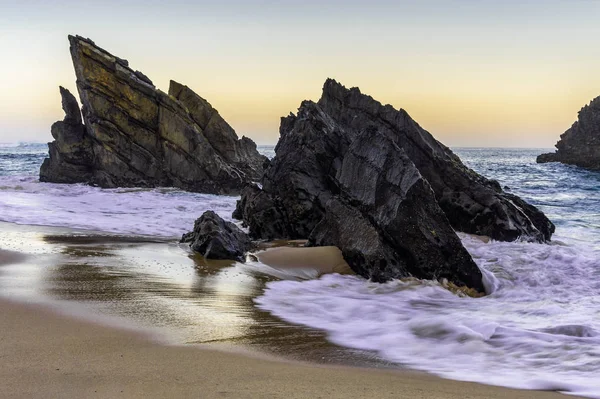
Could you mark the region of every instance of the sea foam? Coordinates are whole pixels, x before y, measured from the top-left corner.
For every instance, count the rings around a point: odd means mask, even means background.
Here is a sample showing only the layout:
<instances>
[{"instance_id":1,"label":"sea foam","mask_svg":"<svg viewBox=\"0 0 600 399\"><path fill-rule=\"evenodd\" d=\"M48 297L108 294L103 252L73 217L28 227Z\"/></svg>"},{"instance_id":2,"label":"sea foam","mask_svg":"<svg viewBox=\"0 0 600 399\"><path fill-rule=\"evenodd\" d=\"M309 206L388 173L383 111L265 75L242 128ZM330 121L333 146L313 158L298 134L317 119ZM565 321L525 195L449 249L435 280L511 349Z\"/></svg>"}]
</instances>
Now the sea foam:
<instances>
[{"instance_id":1,"label":"sea foam","mask_svg":"<svg viewBox=\"0 0 600 399\"><path fill-rule=\"evenodd\" d=\"M35 177L2 176L0 180L0 221L11 222L21 224L55 226L123 234L165 237L177 237L193 228L194 220L207 210L213 210L226 220L230 220L238 197L191 193L172 188L158 188L154 189L134 188L102 189L81 184L64 184L40 183Z\"/></svg>"},{"instance_id":2,"label":"sea foam","mask_svg":"<svg viewBox=\"0 0 600 399\"><path fill-rule=\"evenodd\" d=\"M434 282L393 281L385 284L371 283L355 276L326 275L317 280L270 282L263 295L255 300L258 306L287 321L327 331L330 340L338 345L375 352L383 359L398 365L430 372L447 378L520 388L557 390L593 397L600 397L600 299L600 252L575 245L555 245L493 242L486 244L477 239L463 235L463 242L481 269L493 275L497 281L495 291L483 298L458 297Z\"/></svg>"},{"instance_id":3,"label":"sea foam","mask_svg":"<svg viewBox=\"0 0 600 399\"><path fill-rule=\"evenodd\" d=\"M469 236L461 235L464 244L482 271L488 296L479 299L456 296L435 282L394 281L381 285L351 276L327 275L316 280L271 282L261 297L256 298L256 305L287 321L326 331L330 340L339 345L372 352L392 364L422 370L447 378L519 388L554 390L600 399L600 235L600 174L561 164L535 164L535 156L547 150L462 149L455 151L467 165L488 177L496 179L508 190L514 192L543 210L558 227L552 244L485 242Z\"/></svg>"}]
</instances>

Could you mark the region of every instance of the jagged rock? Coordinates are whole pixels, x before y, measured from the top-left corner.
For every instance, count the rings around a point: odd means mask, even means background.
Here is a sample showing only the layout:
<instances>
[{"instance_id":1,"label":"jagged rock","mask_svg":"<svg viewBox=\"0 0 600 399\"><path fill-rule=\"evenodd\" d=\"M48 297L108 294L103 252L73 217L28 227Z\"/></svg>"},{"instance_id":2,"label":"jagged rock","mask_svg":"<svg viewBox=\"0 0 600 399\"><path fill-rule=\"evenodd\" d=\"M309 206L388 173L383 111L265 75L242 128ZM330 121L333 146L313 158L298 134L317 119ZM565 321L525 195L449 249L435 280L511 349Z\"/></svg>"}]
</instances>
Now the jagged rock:
<instances>
[{"instance_id":1,"label":"jagged rock","mask_svg":"<svg viewBox=\"0 0 600 399\"><path fill-rule=\"evenodd\" d=\"M287 214L279 211L282 207L281 201L277 198L273 197L262 190L255 185L248 185L242 192L241 198L238 202L232 217L239 220L243 220L245 225L249 226L249 234L253 237L269 240L274 240L280 238L289 238L293 239L302 238L306 239L308 234L302 235L295 232L298 224L302 223L301 219L297 219L293 225L288 222ZM314 223L310 226L314 227Z\"/></svg>"},{"instance_id":2,"label":"jagged rock","mask_svg":"<svg viewBox=\"0 0 600 399\"><path fill-rule=\"evenodd\" d=\"M561 135L559 140L556 145L557 151L553 153L540 154L537 158L537 163L558 162L574 165L594 170L600 170L600 97L597 97L579 111L578 116L578 120L566 131Z\"/></svg>"},{"instance_id":3,"label":"jagged rock","mask_svg":"<svg viewBox=\"0 0 600 399\"><path fill-rule=\"evenodd\" d=\"M262 156L256 156L257 152L256 144L250 139L244 136L240 140L233 129L207 101L198 95L189 88L174 81L170 82L169 95L180 101L187 109L191 118L202 130L203 134L220 156L224 158L227 162L242 169L250 167L254 177L262 175L266 158Z\"/></svg>"},{"instance_id":4,"label":"jagged rock","mask_svg":"<svg viewBox=\"0 0 600 399\"><path fill-rule=\"evenodd\" d=\"M459 286L467 286L484 292L481 273L460 241L436 201L433 190L401 148L376 125L365 125L359 129L347 129L327 114L319 104L305 100L296 115L283 118L280 129L281 137L276 149L276 154L262 179L262 189L253 185L244 190L234 216L241 217L249 227L250 235L255 238L309 238L309 245L317 246L334 245L341 249L344 258L353 270L364 277L379 281L412 276L431 279L445 278Z\"/></svg>"},{"instance_id":5,"label":"jagged rock","mask_svg":"<svg viewBox=\"0 0 600 399\"><path fill-rule=\"evenodd\" d=\"M362 94L358 88L347 89L334 80L328 78L323 89L323 94L318 103L322 110L347 131L352 140L357 133L372 125L402 148L434 190L437 201L452 225L456 230L472 234L489 236L494 239L504 241L511 241L519 238L541 242L549 240L554 231L554 226L541 211L512 194L505 193L496 181L487 179L466 167L450 149L439 142L428 132L422 128L402 109L396 110L390 105L383 105L369 96Z\"/></svg>"},{"instance_id":6,"label":"jagged rock","mask_svg":"<svg viewBox=\"0 0 600 399\"><path fill-rule=\"evenodd\" d=\"M212 211L206 211L195 222L193 231L182 236L181 243L189 243L192 250L198 252L207 259L229 259L243 261L245 253L252 249L253 245L247 234L240 229L233 223L225 221Z\"/></svg>"},{"instance_id":7,"label":"jagged rock","mask_svg":"<svg viewBox=\"0 0 600 399\"><path fill-rule=\"evenodd\" d=\"M40 170L40 180L61 183L71 183L70 176L80 176L85 179L91 179L93 174L92 170L90 166L93 161L93 154L91 148L91 139L86 135L79 107L76 98L66 89L60 86L60 92L62 99L62 107L66 115L63 121L59 121L54 123L51 128L51 133L56 141L49 143L49 152L50 158L46 158L43 163Z\"/></svg>"},{"instance_id":8,"label":"jagged rock","mask_svg":"<svg viewBox=\"0 0 600 399\"><path fill-rule=\"evenodd\" d=\"M484 292L481 273L449 224L443 212L436 202L434 194L429 184L421 175L412 162L397 145L374 128L370 128L358 136L347 150L336 176L341 195L335 196L326 203L324 217L311 232L308 240L311 245L334 245L341 248L344 258L358 273L375 281L383 281L411 275L429 279L447 279L460 286L464 285Z\"/></svg>"},{"instance_id":9,"label":"jagged rock","mask_svg":"<svg viewBox=\"0 0 600 399\"><path fill-rule=\"evenodd\" d=\"M85 126L78 125L80 141L75 151L72 145L64 146L64 142L74 142L75 134L69 134L69 138L63 137L65 128L52 128L56 141L50 144L50 158L44 162L40 175L41 181L73 183L81 182L105 187L130 186L173 186L193 191L222 194L237 194L244 185L259 178L267 159L258 153L255 144L246 137L239 139L233 130L210 104L187 87L171 80L169 95L155 88L151 80L142 73L131 69L127 61L114 56L97 46L91 40L69 35L70 48L77 79ZM78 157L83 151L87 157Z\"/></svg>"}]
</instances>

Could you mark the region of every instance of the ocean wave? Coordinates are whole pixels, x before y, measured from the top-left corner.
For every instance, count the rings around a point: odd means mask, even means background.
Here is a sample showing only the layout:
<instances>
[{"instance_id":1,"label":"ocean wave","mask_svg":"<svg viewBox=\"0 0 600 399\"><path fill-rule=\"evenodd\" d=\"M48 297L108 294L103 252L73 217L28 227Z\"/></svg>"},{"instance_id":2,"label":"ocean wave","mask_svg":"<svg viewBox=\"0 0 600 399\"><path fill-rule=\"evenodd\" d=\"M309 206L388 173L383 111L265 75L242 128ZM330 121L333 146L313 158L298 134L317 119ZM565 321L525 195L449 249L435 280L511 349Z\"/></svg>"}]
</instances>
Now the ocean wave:
<instances>
[{"instance_id":1,"label":"ocean wave","mask_svg":"<svg viewBox=\"0 0 600 399\"><path fill-rule=\"evenodd\" d=\"M491 242L487 244L464 235L463 242L483 271L494 276L496 288L489 296L478 299L456 296L435 282L425 281L421 283L394 281L384 284L371 283L355 276L327 275L312 281L284 281L270 282L262 296L256 299L256 305L287 321L327 331L330 341L343 346L376 352L381 358L399 365L429 372L448 378L527 389L554 389L591 396L600 395L600 382L596 379L600 369L600 301L596 294L600 288L600 253L589 246Z\"/></svg>"},{"instance_id":2,"label":"ocean wave","mask_svg":"<svg viewBox=\"0 0 600 399\"><path fill-rule=\"evenodd\" d=\"M0 221L20 224L54 226L124 234L156 236L161 237L177 237L193 228L194 220L207 210L212 210L227 220L231 220L237 197L191 193L172 188L140 189L119 188L115 189L103 189L80 184L64 184L42 183L32 176L1 176L0 181Z\"/></svg>"}]
</instances>

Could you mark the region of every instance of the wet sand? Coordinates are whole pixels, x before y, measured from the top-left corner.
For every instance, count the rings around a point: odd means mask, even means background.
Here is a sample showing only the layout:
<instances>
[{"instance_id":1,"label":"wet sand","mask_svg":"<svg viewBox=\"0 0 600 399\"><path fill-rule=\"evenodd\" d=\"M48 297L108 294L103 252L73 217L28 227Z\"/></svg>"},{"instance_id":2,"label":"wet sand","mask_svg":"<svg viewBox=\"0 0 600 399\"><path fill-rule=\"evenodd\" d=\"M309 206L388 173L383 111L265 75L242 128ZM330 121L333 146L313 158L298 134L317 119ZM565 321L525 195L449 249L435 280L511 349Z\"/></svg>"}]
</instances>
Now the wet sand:
<instances>
[{"instance_id":1,"label":"wet sand","mask_svg":"<svg viewBox=\"0 0 600 399\"><path fill-rule=\"evenodd\" d=\"M278 398L335 397L478 398L562 398L558 393L522 391L444 380L426 374L400 370L369 353L339 347L328 342L321 331L288 324L255 307L253 301L275 277L264 273L252 261L245 265L227 261L207 261L172 241L147 237L128 237L65 229L0 223L0 293L5 299L0 299L0 397L273 397ZM274 248L257 256L292 276L306 265L308 253L289 248ZM326 259L316 270L318 274L330 271L327 265L339 265L339 252L326 248L316 256Z\"/></svg>"},{"instance_id":2,"label":"wet sand","mask_svg":"<svg viewBox=\"0 0 600 399\"><path fill-rule=\"evenodd\" d=\"M276 247L256 254L259 260L263 263L275 268L286 269L312 268L317 270L320 275L329 273L350 274L354 274L343 258L340 250L336 247L310 247L306 248L284 247Z\"/></svg>"},{"instance_id":3,"label":"wet sand","mask_svg":"<svg viewBox=\"0 0 600 399\"><path fill-rule=\"evenodd\" d=\"M193 345L205 345L226 350L242 350L256 354L269 354L297 360L333 364L357 365L383 368L392 366L373 354L337 346L329 342L322 331L287 323L254 306L254 298L262 293L266 283L281 278L311 278L324 272L325 264L320 262L322 269L315 268L312 274L297 266L293 260L286 265L275 262L272 269L253 261L243 265L232 261L206 260L173 240L158 240L152 237L135 237L110 235L105 233L36 226L23 226L0 223L0 247L26 254L23 263L0 267L0 292L2 296L22 301L53 305L61 312L119 327L159 334L164 342ZM273 248L278 258L291 248Z\"/></svg>"},{"instance_id":4,"label":"wet sand","mask_svg":"<svg viewBox=\"0 0 600 399\"><path fill-rule=\"evenodd\" d=\"M24 260L26 257L24 254L17 252L2 250L0 247L0 266L18 263Z\"/></svg>"}]
</instances>

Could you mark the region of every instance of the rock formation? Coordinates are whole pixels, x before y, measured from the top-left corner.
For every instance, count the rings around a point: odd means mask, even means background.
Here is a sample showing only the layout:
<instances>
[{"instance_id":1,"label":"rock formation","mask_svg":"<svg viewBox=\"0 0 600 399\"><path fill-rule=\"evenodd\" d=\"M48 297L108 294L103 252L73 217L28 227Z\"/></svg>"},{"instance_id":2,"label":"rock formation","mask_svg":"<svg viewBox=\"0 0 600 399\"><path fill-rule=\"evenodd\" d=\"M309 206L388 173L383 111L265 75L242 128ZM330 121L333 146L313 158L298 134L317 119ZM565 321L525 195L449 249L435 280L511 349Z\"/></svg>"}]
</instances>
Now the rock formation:
<instances>
[{"instance_id":1,"label":"rock formation","mask_svg":"<svg viewBox=\"0 0 600 399\"><path fill-rule=\"evenodd\" d=\"M347 89L330 78L325 84L322 96L318 103L324 112L350 132L357 132L370 125L375 125L384 134L402 148L434 190L438 202L455 230L473 234L489 236L495 240L510 241L520 238L541 242L550 240L555 226L537 209L514 195L504 192L496 181L487 179L466 167L450 149L439 142L428 132L419 126L403 109L397 110L389 105L383 106L369 96L361 94L358 88Z\"/></svg>"},{"instance_id":2,"label":"rock formation","mask_svg":"<svg viewBox=\"0 0 600 399\"><path fill-rule=\"evenodd\" d=\"M281 136L276 148L276 155L262 178L262 187L250 186L244 190L234 216L242 219L248 225L251 237L264 239L287 238L309 238L309 245L319 246L332 245L337 246L352 269L364 277L379 281L410 276L431 279L445 278L459 286L467 286L483 292L481 273L462 244L436 201L434 191L405 152L388 134L386 125L369 123L356 127L345 126L327 112L321 104L304 101L297 114L282 119L280 130Z\"/></svg>"},{"instance_id":3,"label":"rock formation","mask_svg":"<svg viewBox=\"0 0 600 399\"><path fill-rule=\"evenodd\" d=\"M340 248L345 259L353 270L364 277L379 281L410 276L431 279L446 279L459 286L467 286L483 292L482 276L453 229L508 241L519 238L541 242L549 240L555 228L543 213L514 195L504 192L496 181L486 179L465 166L455 154L418 125L404 110L382 105L356 88L348 89L331 79L325 82L322 96L318 103L304 100L297 114L282 118L279 141L275 150L276 156L266 168L260 185L250 185L244 189L233 216L248 225L250 237L265 239L288 238L292 239L307 238L310 245L333 245Z\"/></svg>"},{"instance_id":4,"label":"rock formation","mask_svg":"<svg viewBox=\"0 0 600 399\"><path fill-rule=\"evenodd\" d=\"M549 240L554 230L554 226L541 211L512 194L504 192L496 181L487 179L466 167L454 153L417 124L403 109L396 110L390 105L383 106L368 96L361 94L358 88L347 89L330 78L325 83L322 96L318 103L304 102L300 108L302 116L309 107L314 115L318 114L324 129L333 126L340 132L333 143L331 137L324 138L322 145L344 154L351 142L365 130L373 128L401 148L434 190L436 199L454 229L472 234L489 236L498 240L510 241L519 238L541 242ZM283 119L280 130L281 138L276 149L276 156L265 172L262 191L255 187L246 188L234 217L243 218L248 225L253 236L266 238L285 237L299 238L307 237L320 219L321 215L313 210L317 203L325 203L317 195L328 183L315 178L315 166L297 155L300 147L287 145L291 130L303 130L295 124L304 124L305 117L298 122L293 115ZM338 167L339 159L333 158L331 167ZM309 190L299 188L303 186L314 185ZM317 128L310 124L304 130ZM308 134L303 131L295 134L302 135ZM306 143L311 149L317 146ZM365 184L357 180L356 185Z\"/></svg>"},{"instance_id":5,"label":"rock formation","mask_svg":"<svg viewBox=\"0 0 600 399\"><path fill-rule=\"evenodd\" d=\"M91 166L93 164L92 139L87 135L82 120L80 109L76 99L67 89L60 87L60 92L62 99L62 107L66 115L63 121L55 122L51 128L51 133L55 141L48 144L50 158L45 158L40 171L40 180L60 183L72 183L72 176L80 176L83 181L91 180L93 173Z\"/></svg>"},{"instance_id":6,"label":"rock formation","mask_svg":"<svg viewBox=\"0 0 600 399\"><path fill-rule=\"evenodd\" d=\"M55 142L49 144L51 157L45 161L40 171L40 181L68 183L85 183L106 187L129 186L173 186L193 191L222 194L237 194L245 184L260 178L267 158L258 154L255 143L245 137L239 140L235 132L210 104L187 87L171 80L168 94L158 90L144 74L130 68L127 61L114 56L85 38L69 36L70 48L77 79L77 86L82 104L83 126L76 101L70 93L62 88L63 106L67 115L64 121L55 123L51 129Z\"/></svg>"},{"instance_id":7,"label":"rock formation","mask_svg":"<svg viewBox=\"0 0 600 399\"><path fill-rule=\"evenodd\" d=\"M248 236L233 223L225 221L212 211L206 211L195 222L193 231L182 236L181 243L189 243L192 250L198 252L207 259L229 259L243 261L245 253L252 249L253 245Z\"/></svg>"},{"instance_id":8,"label":"rock formation","mask_svg":"<svg viewBox=\"0 0 600 399\"><path fill-rule=\"evenodd\" d=\"M594 170L600 170L600 97L597 97L579 111L578 120L566 132L561 135L559 140L556 145L557 151L553 153L542 154L537 157L537 163L558 162L575 165Z\"/></svg>"}]
</instances>

